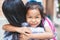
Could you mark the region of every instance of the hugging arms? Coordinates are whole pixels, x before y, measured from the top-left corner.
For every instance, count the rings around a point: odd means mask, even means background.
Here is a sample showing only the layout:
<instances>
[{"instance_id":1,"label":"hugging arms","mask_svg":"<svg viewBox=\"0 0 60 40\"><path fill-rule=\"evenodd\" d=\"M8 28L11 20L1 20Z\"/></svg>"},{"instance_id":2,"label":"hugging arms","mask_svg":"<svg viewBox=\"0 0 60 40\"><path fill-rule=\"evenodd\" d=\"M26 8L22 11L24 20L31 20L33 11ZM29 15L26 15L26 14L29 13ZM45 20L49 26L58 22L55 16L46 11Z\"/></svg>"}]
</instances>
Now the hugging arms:
<instances>
[{"instance_id":1,"label":"hugging arms","mask_svg":"<svg viewBox=\"0 0 60 40\"><path fill-rule=\"evenodd\" d=\"M45 16L43 16L43 8L42 8L42 5L39 3L38 2L29 2L26 4L26 9L25 9L25 7L22 6L21 2L19 0L16 1L16 0L12 0L12 2L11 1L6 1L7 3L3 6L3 12L4 12L4 14L8 14L7 16L5 15L6 17L8 16L9 18L7 18L9 22L10 21L10 24L7 24L3 26L3 29L8 32L17 32L17 33L20 33L20 35L19 35L19 40L28 40L29 39L32 38L32 39L50 39L53 38L54 35L53 34L52 30L51 30L51 28L49 27L49 24L46 21L44 25L43 26L41 21L42 21L42 17L44 19ZM25 21L23 21L25 18L26 22L28 22L31 25L31 27L39 27L42 26L44 30L45 29L45 32L42 33L39 33L39 34L33 34L29 27L21 27L21 26L18 27L17 25L20 24L21 25L20 23L25 22ZM19 21L16 24L15 23L13 23L13 21L12 21L12 25L11 25L11 21L10 20L13 20L14 17L16 17L18 20L15 21ZM15 16L12 16L13 18L9 20L10 17L9 16L11 16L11 14ZM26 10L26 14L25 14L25 10ZM11 4L10 3L13 3L13 5ZM13 24L15 24L16 26L13 25ZM23 12L23 9L25 9ZM8 5L7 7L6 4ZM15 4L15 2L17 3ZM7 3L9 3L9 5ZM31 13L33 14L31 15ZM46 25L46 23L48 24ZM10 8L10 7L12 7ZM5 8L7 8L5 9ZM26 17L24 18L24 17ZM12 5L12 6L11 6ZM21 6L21 7L20 6ZM22 8L21 7L22 7ZM24 13L23 13L24 12ZM10 14L10 15L9 15ZM16 24L17 24L17 25ZM44 26L44 27L43 27Z\"/></svg>"}]
</instances>

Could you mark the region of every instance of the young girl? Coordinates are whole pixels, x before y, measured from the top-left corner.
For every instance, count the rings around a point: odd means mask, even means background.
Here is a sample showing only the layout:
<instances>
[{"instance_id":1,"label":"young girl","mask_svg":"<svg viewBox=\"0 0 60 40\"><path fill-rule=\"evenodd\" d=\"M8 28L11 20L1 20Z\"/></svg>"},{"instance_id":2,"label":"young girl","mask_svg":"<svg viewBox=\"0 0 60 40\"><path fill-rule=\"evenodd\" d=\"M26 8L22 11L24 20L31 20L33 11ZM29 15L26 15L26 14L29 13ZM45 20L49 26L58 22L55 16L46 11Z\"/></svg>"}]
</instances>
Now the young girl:
<instances>
[{"instance_id":1,"label":"young girl","mask_svg":"<svg viewBox=\"0 0 60 40\"><path fill-rule=\"evenodd\" d=\"M30 33L33 31L29 28L31 27L15 27L9 24L3 26L3 29L7 31L13 32L17 32L20 33L20 40L24 40L33 39L31 40L35 39L39 39L37 40L41 39L45 39L43 40L48 39L54 38L52 37L54 36L52 31L50 27L49 28L49 24L45 21L45 16L43 14L43 10L42 5L37 2L30 2L26 4L26 12L28 14L25 14L26 19L25 17L27 23L33 28L39 28L42 27L43 31L43 33L37 33L39 34ZM44 20L44 24L43 26L42 20ZM41 30L39 29L38 29L39 31L38 32ZM46 26L46 24L47 24L47 25ZM35 30L36 29L34 29L34 30ZM22 30L23 30L23 31L22 32ZM44 31L45 31L45 32L44 33Z\"/></svg>"},{"instance_id":2,"label":"young girl","mask_svg":"<svg viewBox=\"0 0 60 40\"><path fill-rule=\"evenodd\" d=\"M31 27L32 28L28 27L32 32L32 34L28 34L28 38L30 35L30 38L33 38L30 40L34 39L32 40L37 40L42 39L47 40L53 37L53 34L50 28L49 29L49 24L45 21L45 17L43 12L43 8L41 4L37 2L33 1L35 2L28 2L26 5L26 15L25 13L26 17L26 20L27 22ZM44 20L44 26L42 21L42 20ZM20 36L21 36L21 35L20 34ZM41 37L41 35L42 35L42 36ZM47 35L47 36L46 37L46 35ZM24 37L24 36L23 35L23 37ZM22 39L23 39L23 38L22 37ZM25 40L26 40L26 39L25 38Z\"/></svg>"}]
</instances>

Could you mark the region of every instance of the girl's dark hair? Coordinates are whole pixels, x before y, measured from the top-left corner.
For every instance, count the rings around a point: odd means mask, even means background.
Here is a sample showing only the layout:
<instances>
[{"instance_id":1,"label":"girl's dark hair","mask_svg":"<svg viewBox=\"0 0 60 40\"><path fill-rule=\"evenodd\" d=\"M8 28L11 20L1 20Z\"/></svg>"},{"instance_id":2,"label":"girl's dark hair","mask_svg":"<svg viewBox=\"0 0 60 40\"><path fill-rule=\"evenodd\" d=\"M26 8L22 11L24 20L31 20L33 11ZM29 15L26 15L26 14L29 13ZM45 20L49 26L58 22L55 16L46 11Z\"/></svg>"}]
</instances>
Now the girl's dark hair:
<instances>
[{"instance_id":1,"label":"girl's dark hair","mask_svg":"<svg viewBox=\"0 0 60 40\"><path fill-rule=\"evenodd\" d=\"M43 7L42 4L40 2L32 1L26 3L26 14L29 9L39 9L40 12L40 15L41 15L42 19L45 19L45 16L43 11ZM41 23L38 26L41 26L42 27L43 26L42 20L41 20ZM25 15L27 15L25 14Z\"/></svg>"},{"instance_id":2,"label":"girl's dark hair","mask_svg":"<svg viewBox=\"0 0 60 40\"><path fill-rule=\"evenodd\" d=\"M25 22L24 17L24 15L23 15L25 12L25 7L22 1L20 0L5 0L2 5L2 10L3 12L10 24L15 26L18 27L18 26L21 27L21 23L24 22ZM5 38L11 35L12 33L12 40L18 40L19 36L18 38L18 33L16 32L17 33L9 32L5 32ZM8 40L8 39L7 38L7 40Z\"/></svg>"},{"instance_id":3,"label":"girl's dark hair","mask_svg":"<svg viewBox=\"0 0 60 40\"><path fill-rule=\"evenodd\" d=\"M8 20L11 25L18 26L22 26L20 25L23 21L24 23L24 15L23 15L25 12L25 7L22 1L20 0L6 0L3 2L2 9L4 14Z\"/></svg>"}]
</instances>

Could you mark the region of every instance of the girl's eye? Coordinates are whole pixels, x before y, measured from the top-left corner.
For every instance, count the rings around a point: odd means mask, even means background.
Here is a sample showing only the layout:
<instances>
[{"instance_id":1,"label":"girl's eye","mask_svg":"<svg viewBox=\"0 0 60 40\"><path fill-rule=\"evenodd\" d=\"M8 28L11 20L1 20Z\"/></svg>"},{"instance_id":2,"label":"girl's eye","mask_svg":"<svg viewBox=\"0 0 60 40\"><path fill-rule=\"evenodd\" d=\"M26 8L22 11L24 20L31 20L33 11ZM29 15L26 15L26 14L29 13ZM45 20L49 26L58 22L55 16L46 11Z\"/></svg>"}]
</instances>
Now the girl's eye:
<instances>
[{"instance_id":1,"label":"girl's eye","mask_svg":"<svg viewBox=\"0 0 60 40\"><path fill-rule=\"evenodd\" d=\"M29 17L27 18L31 18L33 17Z\"/></svg>"},{"instance_id":2,"label":"girl's eye","mask_svg":"<svg viewBox=\"0 0 60 40\"><path fill-rule=\"evenodd\" d=\"M40 17L35 17L38 18Z\"/></svg>"}]
</instances>

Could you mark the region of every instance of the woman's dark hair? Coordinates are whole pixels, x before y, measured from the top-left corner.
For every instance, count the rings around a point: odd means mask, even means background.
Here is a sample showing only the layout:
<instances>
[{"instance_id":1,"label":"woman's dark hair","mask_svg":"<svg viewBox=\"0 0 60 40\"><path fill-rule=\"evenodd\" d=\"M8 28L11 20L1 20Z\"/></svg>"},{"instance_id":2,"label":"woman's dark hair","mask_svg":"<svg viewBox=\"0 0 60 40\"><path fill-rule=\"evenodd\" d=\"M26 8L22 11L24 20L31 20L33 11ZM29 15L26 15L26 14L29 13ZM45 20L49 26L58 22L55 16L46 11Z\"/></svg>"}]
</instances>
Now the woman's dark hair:
<instances>
[{"instance_id":1,"label":"woman's dark hair","mask_svg":"<svg viewBox=\"0 0 60 40\"><path fill-rule=\"evenodd\" d=\"M33 9L39 9L40 12L40 15L41 15L42 19L45 19L45 16L43 11L43 7L42 4L40 2L32 1L26 3L26 13L27 13L27 12L29 9L32 9L33 10ZM43 24L42 24L42 20L41 21L40 25L37 26L41 26L42 28ZM26 14L25 14L26 15Z\"/></svg>"},{"instance_id":2,"label":"woman's dark hair","mask_svg":"<svg viewBox=\"0 0 60 40\"><path fill-rule=\"evenodd\" d=\"M24 15L25 13L25 7L22 1L20 0L5 0L2 5L2 10L3 12L10 24L15 26L18 27L18 26L21 27L21 23L24 22L25 22L24 17L23 13ZM12 40L18 40L19 37L18 36L19 33L15 32L17 33L9 32L5 32L5 37L7 37L12 34L13 38L12 36ZM8 40L8 39L7 38L7 40Z\"/></svg>"},{"instance_id":3,"label":"woman's dark hair","mask_svg":"<svg viewBox=\"0 0 60 40\"><path fill-rule=\"evenodd\" d=\"M21 23L24 22L24 15L23 15L25 12L25 7L22 1L20 0L6 0L3 2L2 9L4 14L8 20L10 24L16 26L20 26Z\"/></svg>"}]
</instances>

